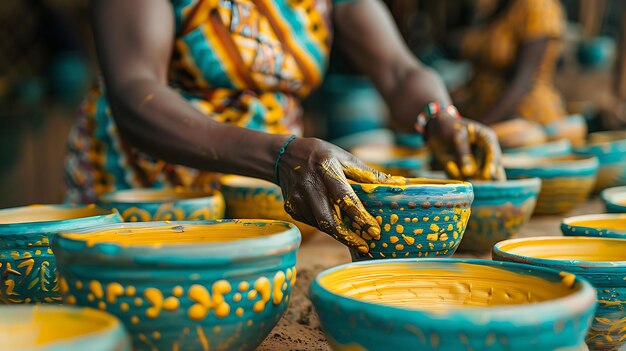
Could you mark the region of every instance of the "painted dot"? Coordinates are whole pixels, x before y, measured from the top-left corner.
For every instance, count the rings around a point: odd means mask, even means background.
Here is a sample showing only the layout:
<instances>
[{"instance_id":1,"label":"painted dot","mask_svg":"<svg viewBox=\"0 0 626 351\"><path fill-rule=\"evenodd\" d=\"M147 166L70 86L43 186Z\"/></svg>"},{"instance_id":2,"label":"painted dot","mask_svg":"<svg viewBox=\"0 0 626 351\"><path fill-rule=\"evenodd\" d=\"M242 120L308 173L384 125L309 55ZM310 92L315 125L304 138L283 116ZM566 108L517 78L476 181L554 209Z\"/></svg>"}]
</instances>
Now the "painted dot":
<instances>
[{"instance_id":1,"label":"painted dot","mask_svg":"<svg viewBox=\"0 0 626 351\"><path fill-rule=\"evenodd\" d=\"M213 328L213 332L217 333L221 332L221 328L220 326L216 326Z\"/></svg>"},{"instance_id":2,"label":"painted dot","mask_svg":"<svg viewBox=\"0 0 626 351\"><path fill-rule=\"evenodd\" d=\"M76 288L80 290L81 289L83 288L83 284L82 281L78 280L75 283Z\"/></svg>"},{"instance_id":3,"label":"painted dot","mask_svg":"<svg viewBox=\"0 0 626 351\"><path fill-rule=\"evenodd\" d=\"M243 296L239 293L235 293L233 296L233 301L235 302L237 302L241 301L242 297Z\"/></svg>"},{"instance_id":4,"label":"painted dot","mask_svg":"<svg viewBox=\"0 0 626 351\"><path fill-rule=\"evenodd\" d=\"M251 300L255 299L257 295L257 291L255 290L251 290L250 292L249 290L248 296L247 296L249 300Z\"/></svg>"},{"instance_id":5,"label":"painted dot","mask_svg":"<svg viewBox=\"0 0 626 351\"><path fill-rule=\"evenodd\" d=\"M386 224L385 224L383 228L385 230L383 231L389 232L391 228L390 224L388 223Z\"/></svg>"},{"instance_id":6,"label":"painted dot","mask_svg":"<svg viewBox=\"0 0 626 351\"><path fill-rule=\"evenodd\" d=\"M419 235L423 233L423 229L416 229L412 232L414 233L412 234Z\"/></svg>"},{"instance_id":7,"label":"painted dot","mask_svg":"<svg viewBox=\"0 0 626 351\"><path fill-rule=\"evenodd\" d=\"M178 298L171 296L167 298L166 298L163 303L163 309L169 311L173 311L179 308L180 303L178 299Z\"/></svg>"},{"instance_id":8,"label":"painted dot","mask_svg":"<svg viewBox=\"0 0 626 351\"><path fill-rule=\"evenodd\" d=\"M391 244L394 244L398 242L399 240L400 239L396 236L390 236L389 240Z\"/></svg>"},{"instance_id":9,"label":"painted dot","mask_svg":"<svg viewBox=\"0 0 626 351\"><path fill-rule=\"evenodd\" d=\"M93 294L89 293L88 295L87 293L87 300L90 302L94 301L95 297L94 298Z\"/></svg>"},{"instance_id":10,"label":"painted dot","mask_svg":"<svg viewBox=\"0 0 626 351\"><path fill-rule=\"evenodd\" d=\"M129 310L129 304L125 302L124 302L120 304L120 307L121 311L125 312Z\"/></svg>"},{"instance_id":11,"label":"painted dot","mask_svg":"<svg viewBox=\"0 0 626 351\"><path fill-rule=\"evenodd\" d=\"M249 288L249 283L245 281L241 281L243 282L240 282L238 287L239 291L244 292L248 290Z\"/></svg>"},{"instance_id":12,"label":"painted dot","mask_svg":"<svg viewBox=\"0 0 626 351\"><path fill-rule=\"evenodd\" d=\"M127 296L131 297L135 295L136 294L136 290L134 286L127 286L125 290Z\"/></svg>"},{"instance_id":13,"label":"painted dot","mask_svg":"<svg viewBox=\"0 0 626 351\"><path fill-rule=\"evenodd\" d=\"M393 259L394 258L398 257L397 256L397 255L394 251L392 254Z\"/></svg>"},{"instance_id":14,"label":"painted dot","mask_svg":"<svg viewBox=\"0 0 626 351\"><path fill-rule=\"evenodd\" d=\"M161 338L161 336L160 332L156 331L155 330L152 334L153 339L157 340Z\"/></svg>"},{"instance_id":15,"label":"painted dot","mask_svg":"<svg viewBox=\"0 0 626 351\"><path fill-rule=\"evenodd\" d=\"M67 295L67 298L66 296L65 301L67 304L74 305L76 304L76 300L75 296L71 295Z\"/></svg>"},{"instance_id":16,"label":"painted dot","mask_svg":"<svg viewBox=\"0 0 626 351\"><path fill-rule=\"evenodd\" d=\"M439 237L440 242L441 241L445 241L448 240L448 235L444 233L445 234L441 234Z\"/></svg>"},{"instance_id":17,"label":"painted dot","mask_svg":"<svg viewBox=\"0 0 626 351\"><path fill-rule=\"evenodd\" d=\"M415 238L414 238L406 235L402 235L403 238L406 243L406 244L411 245L413 245L415 241Z\"/></svg>"},{"instance_id":18,"label":"painted dot","mask_svg":"<svg viewBox=\"0 0 626 351\"><path fill-rule=\"evenodd\" d=\"M140 307L138 306L142 306L143 302L144 301L140 298L139 297L135 298L134 302L135 306Z\"/></svg>"},{"instance_id":19,"label":"painted dot","mask_svg":"<svg viewBox=\"0 0 626 351\"><path fill-rule=\"evenodd\" d=\"M376 243L372 242L371 242L369 246L371 247L369 248L373 248L372 249L376 247Z\"/></svg>"},{"instance_id":20,"label":"painted dot","mask_svg":"<svg viewBox=\"0 0 626 351\"><path fill-rule=\"evenodd\" d=\"M240 317L242 316L244 312L243 308L240 307L236 309L236 315Z\"/></svg>"},{"instance_id":21,"label":"painted dot","mask_svg":"<svg viewBox=\"0 0 626 351\"><path fill-rule=\"evenodd\" d=\"M433 223L433 224L430 225L430 230L436 232L438 232L440 230L439 226Z\"/></svg>"},{"instance_id":22,"label":"painted dot","mask_svg":"<svg viewBox=\"0 0 626 351\"><path fill-rule=\"evenodd\" d=\"M288 287L288 285L285 281L285 283L283 283L282 287L283 288L281 289L286 291Z\"/></svg>"},{"instance_id":23,"label":"painted dot","mask_svg":"<svg viewBox=\"0 0 626 351\"><path fill-rule=\"evenodd\" d=\"M406 223L408 223L412 220L408 217L404 219L405 224Z\"/></svg>"},{"instance_id":24,"label":"painted dot","mask_svg":"<svg viewBox=\"0 0 626 351\"><path fill-rule=\"evenodd\" d=\"M418 222L418 218L414 218L410 221L413 223L417 223Z\"/></svg>"},{"instance_id":25,"label":"painted dot","mask_svg":"<svg viewBox=\"0 0 626 351\"><path fill-rule=\"evenodd\" d=\"M139 318L136 316L132 316L131 319L130 318L132 324L138 324L139 322Z\"/></svg>"},{"instance_id":26,"label":"painted dot","mask_svg":"<svg viewBox=\"0 0 626 351\"><path fill-rule=\"evenodd\" d=\"M439 221L440 219L440 217L438 216L436 216L432 219L435 221Z\"/></svg>"},{"instance_id":27,"label":"painted dot","mask_svg":"<svg viewBox=\"0 0 626 351\"><path fill-rule=\"evenodd\" d=\"M397 244L395 247L395 248L397 251L401 251L404 250L404 245L402 244Z\"/></svg>"},{"instance_id":28,"label":"painted dot","mask_svg":"<svg viewBox=\"0 0 626 351\"><path fill-rule=\"evenodd\" d=\"M252 326L253 325L253 321L252 320L248 320L247 323L248 326Z\"/></svg>"},{"instance_id":29,"label":"painted dot","mask_svg":"<svg viewBox=\"0 0 626 351\"><path fill-rule=\"evenodd\" d=\"M426 239L430 241L434 241L438 240L438 234L434 233L430 234L428 234L426 238Z\"/></svg>"},{"instance_id":30,"label":"painted dot","mask_svg":"<svg viewBox=\"0 0 626 351\"><path fill-rule=\"evenodd\" d=\"M53 254L53 253L52 249L48 248L47 251L48 254Z\"/></svg>"},{"instance_id":31,"label":"painted dot","mask_svg":"<svg viewBox=\"0 0 626 351\"><path fill-rule=\"evenodd\" d=\"M388 246L388 244L386 243L382 243L382 247L385 248L389 247Z\"/></svg>"},{"instance_id":32,"label":"painted dot","mask_svg":"<svg viewBox=\"0 0 626 351\"><path fill-rule=\"evenodd\" d=\"M176 297L181 297L184 293L184 288L183 290L182 286L175 286L172 290L172 294Z\"/></svg>"},{"instance_id":33,"label":"painted dot","mask_svg":"<svg viewBox=\"0 0 626 351\"><path fill-rule=\"evenodd\" d=\"M396 227L396 232L401 234L402 233L404 232L404 227L402 225L398 224Z\"/></svg>"},{"instance_id":34,"label":"painted dot","mask_svg":"<svg viewBox=\"0 0 626 351\"><path fill-rule=\"evenodd\" d=\"M398 220L399 219L397 215L395 214L391 214L390 219L390 221L392 225L396 223Z\"/></svg>"},{"instance_id":35,"label":"painted dot","mask_svg":"<svg viewBox=\"0 0 626 351\"><path fill-rule=\"evenodd\" d=\"M429 220L429 218L427 217L423 217L422 221L423 219L423 222L428 222Z\"/></svg>"},{"instance_id":36,"label":"painted dot","mask_svg":"<svg viewBox=\"0 0 626 351\"><path fill-rule=\"evenodd\" d=\"M99 303L98 301L98 308L102 310L105 310L106 309L106 305L104 301L100 301Z\"/></svg>"},{"instance_id":37,"label":"painted dot","mask_svg":"<svg viewBox=\"0 0 626 351\"><path fill-rule=\"evenodd\" d=\"M458 239L459 235L458 232L454 231L453 233L453 237L454 239Z\"/></svg>"},{"instance_id":38,"label":"painted dot","mask_svg":"<svg viewBox=\"0 0 626 351\"><path fill-rule=\"evenodd\" d=\"M445 221L449 221L450 219L450 217L449 216L445 216L444 219Z\"/></svg>"}]
</instances>

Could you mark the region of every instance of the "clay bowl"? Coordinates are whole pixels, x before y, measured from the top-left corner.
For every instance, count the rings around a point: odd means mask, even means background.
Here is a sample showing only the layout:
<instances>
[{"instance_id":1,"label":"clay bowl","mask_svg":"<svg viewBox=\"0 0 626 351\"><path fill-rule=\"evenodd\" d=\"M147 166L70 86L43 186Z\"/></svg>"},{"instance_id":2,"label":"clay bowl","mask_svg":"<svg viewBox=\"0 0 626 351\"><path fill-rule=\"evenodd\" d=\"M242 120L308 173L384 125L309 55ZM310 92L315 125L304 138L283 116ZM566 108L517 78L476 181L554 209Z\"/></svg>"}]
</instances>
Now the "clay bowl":
<instances>
[{"instance_id":1,"label":"clay bowl","mask_svg":"<svg viewBox=\"0 0 626 351\"><path fill-rule=\"evenodd\" d=\"M169 220L175 221L182 220L211 220L224 218L225 205L223 197L219 191L214 190L209 192L180 188L162 188L158 189L132 189L110 192L99 197L98 202L100 207L118 210L126 222L139 222Z\"/></svg>"},{"instance_id":2,"label":"clay bowl","mask_svg":"<svg viewBox=\"0 0 626 351\"><path fill-rule=\"evenodd\" d=\"M516 148L504 149L502 153L509 155L522 155L538 157L556 157L567 156L572 153L572 145L570 141L565 139L560 140L548 142L547 143L533 146Z\"/></svg>"},{"instance_id":3,"label":"clay bowl","mask_svg":"<svg viewBox=\"0 0 626 351\"><path fill-rule=\"evenodd\" d=\"M499 141L502 148L511 148L528 147L543 144L547 141L547 135L540 124L523 119L519 118L493 124L490 125L498 138Z\"/></svg>"},{"instance_id":4,"label":"clay bowl","mask_svg":"<svg viewBox=\"0 0 626 351\"><path fill-rule=\"evenodd\" d=\"M423 169L429 167L430 157L430 153L426 148L416 149L410 147L390 145L379 145L371 144L369 145L363 145L356 147L351 150L352 154L373 168L386 173L398 176L411 177L417 176L418 172Z\"/></svg>"},{"instance_id":5,"label":"clay bowl","mask_svg":"<svg viewBox=\"0 0 626 351\"><path fill-rule=\"evenodd\" d=\"M447 350L503 350L516 351L539 350L580 350L595 306L595 292L588 282L578 279L573 275L543 268L517 264L470 259L404 259L361 262L339 266L322 272L312 282L310 297L320 318L323 329L334 350L417 350L424 351Z\"/></svg>"},{"instance_id":6,"label":"clay bowl","mask_svg":"<svg viewBox=\"0 0 626 351\"><path fill-rule=\"evenodd\" d=\"M584 236L601 237L626 239L626 214L593 214L591 215L585 215L566 218L562 221L561 228L564 235L569 236Z\"/></svg>"},{"instance_id":7,"label":"clay bowl","mask_svg":"<svg viewBox=\"0 0 626 351\"><path fill-rule=\"evenodd\" d=\"M604 204L607 212L612 213L626 213L626 185L621 187L617 187L609 188L604 190L600 193L600 197Z\"/></svg>"},{"instance_id":8,"label":"clay bowl","mask_svg":"<svg viewBox=\"0 0 626 351\"><path fill-rule=\"evenodd\" d=\"M518 233L531 217L541 185L541 181L539 178L512 180L502 182L484 181L472 181L474 192L474 200L471 207L472 213L463 239L459 247L459 251L484 254L489 252L495 243L510 238Z\"/></svg>"},{"instance_id":9,"label":"clay bowl","mask_svg":"<svg viewBox=\"0 0 626 351\"><path fill-rule=\"evenodd\" d=\"M49 245L52 238L61 231L78 229L98 225L123 222L121 216L116 212L99 208L92 205L88 206L54 205L34 205L0 210L0 304L27 303L57 303L61 300L59 291L55 258Z\"/></svg>"},{"instance_id":10,"label":"clay bowl","mask_svg":"<svg viewBox=\"0 0 626 351\"><path fill-rule=\"evenodd\" d=\"M562 119L553 122L543 126L544 129L550 141L564 139L568 140L575 145L579 145L584 144L587 133L587 123L584 116L580 114L567 115Z\"/></svg>"},{"instance_id":11,"label":"clay bowl","mask_svg":"<svg viewBox=\"0 0 626 351\"><path fill-rule=\"evenodd\" d=\"M594 190L598 192L606 188L626 185L626 131L614 131L610 132L606 132L590 133L588 144L574 149L575 154L597 157L600 163L600 167L598 173L598 178Z\"/></svg>"},{"instance_id":12,"label":"clay bowl","mask_svg":"<svg viewBox=\"0 0 626 351\"><path fill-rule=\"evenodd\" d=\"M493 251L493 259L501 261L510 261L551 268L564 272L568 272L589 280L596 289L598 298L597 311L586 340L590 350L617 350L625 343L626 333L626 302L623 297L626 293L626 241L617 239L582 237L536 237L538 238L515 239L504 241L495 245Z\"/></svg>"},{"instance_id":13,"label":"clay bowl","mask_svg":"<svg viewBox=\"0 0 626 351\"><path fill-rule=\"evenodd\" d=\"M112 315L94 309L45 305L31 306L15 306L0 307L0 337L0 350L26 351L130 351L130 341L122 324Z\"/></svg>"},{"instance_id":14,"label":"clay bowl","mask_svg":"<svg viewBox=\"0 0 626 351\"><path fill-rule=\"evenodd\" d=\"M285 311L295 280L296 253L300 242L300 234L296 226L286 222L261 220L126 223L61 234L53 242L61 276L61 290L64 303L102 309L118 317L131 334L134 350L253 350L261 343Z\"/></svg>"},{"instance_id":15,"label":"clay bowl","mask_svg":"<svg viewBox=\"0 0 626 351\"><path fill-rule=\"evenodd\" d=\"M446 257L452 256L463 236L470 214L470 207L474 198L471 183L449 180L439 180L419 178L408 179L408 184L403 186L362 184L356 183L352 184L352 188L369 213L377 220L381 228L381 239L375 240L346 217L344 221L351 229L363 237L369 246L370 252L365 254L351 248L353 260L376 258L433 257L437 256Z\"/></svg>"},{"instance_id":16,"label":"clay bowl","mask_svg":"<svg viewBox=\"0 0 626 351\"><path fill-rule=\"evenodd\" d=\"M240 218L255 219L271 219L294 223L299 229L304 240L309 239L317 230L316 228L294 220L284 209L284 200L280 187L270 182L264 180L253 178L234 175L227 175L220 178L222 193L224 197L226 205L226 218L236 219Z\"/></svg>"},{"instance_id":17,"label":"clay bowl","mask_svg":"<svg viewBox=\"0 0 626 351\"><path fill-rule=\"evenodd\" d=\"M534 214L560 214L569 212L576 206L585 202L588 198L595 184L598 167L598 161L595 157L577 156L555 157L543 157L539 158L507 155L503 161L507 177L511 179L519 179L536 177L541 178L542 184Z\"/></svg>"}]
</instances>

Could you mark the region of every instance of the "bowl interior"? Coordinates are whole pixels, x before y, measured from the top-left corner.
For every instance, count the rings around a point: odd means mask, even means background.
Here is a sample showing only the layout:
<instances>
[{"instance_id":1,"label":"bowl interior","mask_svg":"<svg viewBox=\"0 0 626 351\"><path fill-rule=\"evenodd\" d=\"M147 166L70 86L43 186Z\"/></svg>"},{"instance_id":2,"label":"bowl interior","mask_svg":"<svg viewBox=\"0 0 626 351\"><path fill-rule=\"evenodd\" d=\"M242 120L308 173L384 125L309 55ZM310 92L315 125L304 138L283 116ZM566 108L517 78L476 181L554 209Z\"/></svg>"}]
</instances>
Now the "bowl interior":
<instances>
[{"instance_id":1,"label":"bowl interior","mask_svg":"<svg viewBox=\"0 0 626 351\"><path fill-rule=\"evenodd\" d=\"M564 223L569 226L611 230L618 231L626 231L626 215L612 215L608 214L606 215L590 215L574 217L564 220Z\"/></svg>"},{"instance_id":2,"label":"bowl interior","mask_svg":"<svg viewBox=\"0 0 626 351\"><path fill-rule=\"evenodd\" d=\"M626 187L620 186L621 187L610 188L603 191L602 196L606 201L622 206L626 206Z\"/></svg>"},{"instance_id":3,"label":"bowl interior","mask_svg":"<svg viewBox=\"0 0 626 351\"><path fill-rule=\"evenodd\" d=\"M254 178L235 175L226 175L220 178L220 183L224 186L235 188L245 188L247 189L252 188L275 189L279 189L278 186L268 181L261 179Z\"/></svg>"},{"instance_id":4,"label":"bowl interior","mask_svg":"<svg viewBox=\"0 0 626 351\"><path fill-rule=\"evenodd\" d=\"M143 203L166 202L191 199L212 196L214 193L198 190L194 190L183 188L162 188L158 189L130 189L117 191L105 194L99 199L104 202L119 203Z\"/></svg>"},{"instance_id":5,"label":"bowl interior","mask_svg":"<svg viewBox=\"0 0 626 351\"><path fill-rule=\"evenodd\" d=\"M503 155L503 165L507 168L519 168L523 169L528 168L546 168L546 169L558 167L578 167L581 163L586 161L593 162L591 157L587 156L570 155L554 157L534 157L526 155Z\"/></svg>"},{"instance_id":6,"label":"bowl interior","mask_svg":"<svg viewBox=\"0 0 626 351\"><path fill-rule=\"evenodd\" d=\"M473 307L492 307L508 305L519 305L544 301L562 297L571 294L573 290L562 281L550 281L533 275L516 273L502 268L466 263L436 263L424 262L416 264L398 262L392 263L347 266L324 275L319 278L320 285L335 294L372 303L411 309L430 310L446 310Z\"/></svg>"},{"instance_id":7,"label":"bowl interior","mask_svg":"<svg viewBox=\"0 0 626 351\"><path fill-rule=\"evenodd\" d=\"M0 225L5 224L30 223L39 222L49 222L75 219L112 214L111 211L102 209L95 206L72 207L72 206L37 205L28 206L3 210L0 211Z\"/></svg>"},{"instance_id":8,"label":"bowl interior","mask_svg":"<svg viewBox=\"0 0 626 351\"><path fill-rule=\"evenodd\" d=\"M378 163L387 163L393 160L420 157L424 157L427 153L426 149L416 149L404 146L390 145L377 145L374 144L370 145L362 145L351 150L354 155L365 162Z\"/></svg>"},{"instance_id":9,"label":"bowl interior","mask_svg":"<svg viewBox=\"0 0 626 351\"><path fill-rule=\"evenodd\" d=\"M557 237L551 238L540 238L516 239L502 242L496 246L500 250L506 253L523 257L551 260L570 261L599 262L619 262L626 261L626 240L616 239L581 237Z\"/></svg>"},{"instance_id":10,"label":"bowl interior","mask_svg":"<svg viewBox=\"0 0 626 351\"><path fill-rule=\"evenodd\" d=\"M603 132L597 132L589 134L589 144L600 144L613 142L626 140L626 131L607 131Z\"/></svg>"}]
</instances>

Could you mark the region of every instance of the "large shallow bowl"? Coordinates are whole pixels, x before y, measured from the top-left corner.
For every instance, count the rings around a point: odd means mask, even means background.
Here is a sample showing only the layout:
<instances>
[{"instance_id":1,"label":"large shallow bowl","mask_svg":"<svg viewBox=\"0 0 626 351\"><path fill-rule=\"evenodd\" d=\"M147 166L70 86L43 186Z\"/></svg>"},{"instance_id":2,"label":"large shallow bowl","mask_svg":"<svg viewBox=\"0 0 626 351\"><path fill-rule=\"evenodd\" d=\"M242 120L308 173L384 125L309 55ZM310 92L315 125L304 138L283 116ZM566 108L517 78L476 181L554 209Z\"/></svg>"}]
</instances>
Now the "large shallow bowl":
<instances>
[{"instance_id":1,"label":"large shallow bowl","mask_svg":"<svg viewBox=\"0 0 626 351\"><path fill-rule=\"evenodd\" d=\"M470 214L470 208L473 198L472 184L450 180L439 180L414 178L408 180L408 184L403 186L352 183L352 188L369 213L377 220L381 228L381 238L376 240L360 229L356 223L352 223L349 218L343 218L350 228L365 239L371 250L365 254L351 248L353 260L375 258L432 257L436 256L449 257L455 252L463 236Z\"/></svg>"},{"instance_id":2,"label":"large shallow bowl","mask_svg":"<svg viewBox=\"0 0 626 351\"><path fill-rule=\"evenodd\" d=\"M97 199L100 207L118 210L126 222L137 222L170 220L174 221L185 220L204 220L223 219L225 209L224 200L221 193L215 190L209 192L180 188L162 188L158 189L131 189L116 191L104 194Z\"/></svg>"},{"instance_id":3,"label":"large shallow bowl","mask_svg":"<svg viewBox=\"0 0 626 351\"><path fill-rule=\"evenodd\" d=\"M84 308L43 305L33 306L15 306L0 307L0 350L27 351L130 351L130 341L123 326L114 316L94 309Z\"/></svg>"},{"instance_id":4,"label":"large shallow bowl","mask_svg":"<svg viewBox=\"0 0 626 351\"><path fill-rule=\"evenodd\" d=\"M296 226L287 222L255 220L226 221L164 222L130 223L106 226L58 236L53 243L61 275L61 288L64 302L105 310L117 316L126 326L132 337L134 350L252 350L267 336L286 309L295 279L296 251L300 242L300 234Z\"/></svg>"},{"instance_id":5,"label":"large shallow bowl","mask_svg":"<svg viewBox=\"0 0 626 351\"><path fill-rule=\"evenodd\" d=\"M590 350L617 350L623 345L626 338L626 303L623 297L626 293L626 241L615 239L580 237L536 237L538 238L515 239L504 241L495 245L493 251L493 259L501 261L510 261L551 268L571 273L589 280L596 289L598 298L597 310L590 330L587 336L587 340Z\"/></svg>"},{"instance_id":6,"label":"large shallow bowl","mask_svg":"<svg viewBox=\"0 0 626 351\"><path fill-rule=\"evenodd\" d=\"M607 212L612 213L626 213L626 186L622 186L620 187L616 187L608 188L604 190L600 193L600 197L605 206Z\"/></svg>"},{"instance_id":7,"label":"large shallow bowl","mask_svg":"<svg viewBox=\"0 0 626 351\"><path fill-rule=\"evenodd\" d=\"M563 140L554 141L541 144L533 146L516 148L504 149L503 152L504 154L515 155L522 155L540 157L560 157L570 155L572 152L572 145L570 141L565 139L561 139Z\"/></svg>"},{"instance_id":8,"label":"large shallow bowl","mask_svg":"<svg viewBox=\"0 0 626 351\"><path fill-rule=\"evenodd\" d=\"M529 179L511 180L502 182L484 181L478 181L472 182L474 193L474 200L471 207L472 213L466 231L459 247L459 251L466 251L478 253L488 253L495 243L510 238L518 233L531 217L541 185L541 181L538 177Z\"/></svg>"},{"instance_id":9,"label":"large shallow bowl","mask_svg":"<svg viewBox=\"0 0 626 351\"><path fill-rule=\"evenodd\" d=\"M235 219L241 218L254 219L271 219L294 223L299 229L304 240L309 239L317 230L316 228L295 220L284 210L284 199L280 187L270 182L259 179L234 175L227 175L220 178L222 193L224 197L226 205L226 218Z\"/></svg>"},{"instance_id":10,"label":"large shallow bowl","mask_svg":"<svg viewBox=\"0 0 626 351\"><path fill-rule=\"evenodd\" d=\"M0 304L25 303L55 303L61 300L59 292L55 258L49 245L52 238L61 231L79 229L102 224L121 223L122 219L118 213L110 210L105 210L94 206L50 205L34 205L30 206L0 210Z\"/></svg>"},{"instance_id":11,"label":"large shallow bowl","mask_svg":"<svg viewBox=\"0 0 626 351\"><path fill-rule=\"evenodd\" d=\"M575 153L581 155L598 157L600 164L597 181L594 190L598 192L604 189L611 187L626 185L626 131L614 131L610 132L603 132L591 133L587 145L573 149Z\"/></svg>"},{"instance_id":12,"label":"large shallow bowl","mask_svg":"<svg viewBox=\"0 0 626 351\"><path fill-rule=\"evenodd\" d=\"M564 235L569 236L584 236L601 237L626 239L626 214L593 214L591 215L585 215L566 218L561 222L561 229Z\"/></svg>"},{"instance_id":13,"label":"large shallow bowl","mask_svg":"<svg viewBox=\"0 0 626 351\"><path fill-rule=\"evenodd\" d=\"M577 156L535 158L519 156L506 156L504 162L507 178L514 179L531 178L536 177L541 178L542 184L534 214L559 214L566 213L587 200L595 184L598 167L598 161L595 157Z\"/></svg>"},{"instance_id":14,"label":"large shallow bowl","mask_svg":"<svg viewBox=\"0 0 626 351\"><path fill-rule=\"evenodd\" d=\"M312 283L310 297L320 318L322 327L334 350L480 350L484 351L507 350L513 351L542 350L580 350L594 310L596 292L588 283L570 274L537 267L483 260L437 259L405 259L362 262L339 266L320 273Z\"/></svg>"},{"instance_id":15,"label":"large shallow bowl","mask_svg":"<svg viewBox=\"0 0 626 351\"><path fill-rule=\"evenodd\" d=\"M429 167L430 157L429 151L425 148L417 149L409 147L393 145L383 145L369 144L356 147L351 150L353 154L371 167L383 172L397 176L414 177L422 170Z\"/></svg>"}]
</instances>

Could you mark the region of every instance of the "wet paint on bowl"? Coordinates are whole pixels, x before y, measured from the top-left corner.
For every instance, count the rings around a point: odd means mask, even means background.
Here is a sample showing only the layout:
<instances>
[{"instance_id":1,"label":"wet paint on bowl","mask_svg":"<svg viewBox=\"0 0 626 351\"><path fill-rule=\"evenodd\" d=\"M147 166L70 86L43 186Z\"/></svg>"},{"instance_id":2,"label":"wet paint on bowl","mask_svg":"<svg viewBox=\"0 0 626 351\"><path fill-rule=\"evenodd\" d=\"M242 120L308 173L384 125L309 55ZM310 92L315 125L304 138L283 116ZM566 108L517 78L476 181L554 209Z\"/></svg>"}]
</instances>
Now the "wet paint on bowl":
<instances>
[{"instance_id":1,"label":"wet paint on bowl","mask_svg":"<svg viewBox=\"0 0 626 351\"><path fill-rule=\"evenodd\" d=\"M566 213L587 200L595 183L599 164L597 158L593 157L579 156L553 157L528 157L507 155L503 161L507 177L511 179L520 179L537 177L541 179L542 184L534 214L559 214Z\"/></svg>"},{"instance_id":2,"label":"wet paint on bowl","mask_svg":"<svg viewBox=\"0 0 626 351\"><path fill-rule=\"evenodd\" d=\"M0 350L29 351L130 351L130 340L122 324L113 316L104 312L92 309L63 306L40 305L34 306L15 306L0 306Z\"/></svg>"},{"instance_id":3,"label":"wet paint on bowl","mask_svg":"<svg viewBox=\"0 0 626 351\"><path fill-rule=\"evenodd\" d=\"M86 206L60 205L33 205L0 210L0 304L29 303L57 303L61 300L59 290L55 258L49 245L52 238L62 231L79 229L94 226L122 222L120 215L116 212L99 208L92 205Z\"/></svg>"},{"instance_id":4,"label":"wet paint on bowl","mask_svg":"<svg viewBox=\"0 0 626 351\"><path fill-rule=\"evenodd\" d=\"M463 236L470 214L470 208L473 198L472 184L466 182L417 178L408 179L408 184L403 186L363 184L357 183L352 184L352 188L369 213L377 220L381 228L381 239L375 240L367 232L363 231L346 216L343 221L356 233L365 239L371 250L366 254L350 249L354 260L376 258L432 257L436 256L449 257L455 252Z\"/></svg>"},{"instance_id":5,"label":"wet paint on bowl","mask_svg":"<svg viewBox=\"0 0 626 351\"><path fill-rule=\"evenodd\" d=\"M310 297L320 318L323 329L334 350L418 350L422 351L449 350L521 351L534 350L580 350L595 308L595 291L588 283L570 274L538 267L484 260L456 259L403 259L359 262L328 269L317 276L311 286Z\"/></svg>"},{"instance_id":6,"label":"wet paint on bowl","mask_svg":"<svg viewBox=\"0 0 626 351\"><path fill-rule=\"evenodd\" d=\"M626 336L626 302L624 298L626 294L626 241L618 239L583 237L538 237L536 238L514 239L501 242L495 245L493 251L493 259L500 261L509 261L550 268L571 273L588 280L596 288L598 301L596 314L586 339L590 350L617 350L625 344Z\"/></svg>"},{"instance_id":7,"label":"wet paint on bowl","mask_svg":"<svg viewBox=\"0 0 626 351\"><path fill-rule=\"evenodd\" d=\"M168 220L176 221L183 220L204 220L223 219L225 210L224 200L222 195L219 191L215 190L209 192L182 188L161 188L159 189L131 189L112 192L103 195L97 200L100 207L118 210L126 222L138 222Z\"/></svg>"},{"instance_id":8,"label":"wet paint on bowl","mask_svg":"<svg viewBox=\"0 0 626 351\"><path fill-rule=\"evenodd\" d=\"M569 236L584 236L601 237L626 239L626 214L592 214L565 218L561 224L561 229L564 235Z\"/></svg>"},{"instance_id":9,"label":"wet paint on bowl","mask_svg":"<svg viewBox=\"0 0 626 351\"><path fill-rule=\"evenodd\" d=\"M410 177L416 177L420 170L429 168L430 156L430 152L426 149L416 149L409 147L390 145L383 145L369 144L356 147L351 150L352 154L373 168L391 175Z\"/></svg>"},{"instance_id":10,"label":"wet paint on bowl","mask_svg":"<svg viewBox=\"0 0 626 351\"><path fill-rule=\"evenodd\" d=\"M622 186L620 187L616 187L608 188L604 190L600 193L600 197L605 206L607 212L612 213L626 213L626 186Z\"/></svg>"},{"instance_id":11,"label":"wet paint on bowl","mask_svg":"<svg viewBox=\"0 0 626 351\"><path fill-rule=\"evenodd\" d=\"M127 223L62 234L53 241L61 276L61 289L64 303L102 309L117 316L125 325L131 335L134 350L253 350L261 343L285 311L296 275L296 252L300 242L300 234L296 226L288 222L256 220L224 221L163 222Z\"/></svg>"},{"instance_id":12,"label":"wet paint on bowl","mask_svg":"<svg viewBox=\"0 0 626 351\"><path fill-rule=\"evenodd\" d=\"M590 134L587 145L575 148L574 152L579 155L590 156L596 156L601 164L598 172L598 178L594 190L598 192L606 188L626 185L626 131L612 131L610 132L599 132Z\"/></svg>"},{"instance_id":13,"label":"wet paint on bowl","mask_svg":"<svg viewBox=\"0 0 626 351\"><path fill-rule=\"evenodd\" d=\"M570 155L572 152L572 143L568 140L565 139L561 140L550 142L543 144L533 146L516 148L504 149L503 152L504 154L515 155L522 155L538 157L560 157Z\"/></svg>"},{"instance_id":14,"label":"wet paint on bowl","mask_svg":"<svg viewBox=\"0 0 626 351\"><path fill-rule=\"evenodd\" d=\"M510 180L502 182L484 181L476 181L472 182L474 193L474 200L471 207L472 213L466 231L459 247L460 251L479 253L485 253L490 252L494 244L500 241L508 239L517 234L530 218L534 209L541 185L541 180L537 177L528 179Z\"/></svg>"}]
</instances>

